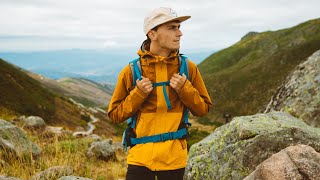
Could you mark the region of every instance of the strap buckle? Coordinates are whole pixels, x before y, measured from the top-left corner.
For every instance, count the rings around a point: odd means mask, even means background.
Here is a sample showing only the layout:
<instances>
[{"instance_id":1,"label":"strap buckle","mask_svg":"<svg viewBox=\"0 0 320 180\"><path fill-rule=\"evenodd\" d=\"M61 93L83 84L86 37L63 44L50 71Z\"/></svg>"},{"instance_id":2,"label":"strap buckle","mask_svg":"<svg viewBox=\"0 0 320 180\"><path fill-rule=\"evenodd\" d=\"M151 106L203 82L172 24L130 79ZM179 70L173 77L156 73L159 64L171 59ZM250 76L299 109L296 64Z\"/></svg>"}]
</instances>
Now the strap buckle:
<instances>
[{"instance_id":1,"label":"strap buckle","mask_svg":"<svg viewBox=\"0 0 320 180\"><path fill-rule=\"evenodd\" d=\"M174 139L173 134L172 132L170 132L166 133L160 134L160 140L161 142L169 140L173 140Z\"/></svg>"}]
</instances>

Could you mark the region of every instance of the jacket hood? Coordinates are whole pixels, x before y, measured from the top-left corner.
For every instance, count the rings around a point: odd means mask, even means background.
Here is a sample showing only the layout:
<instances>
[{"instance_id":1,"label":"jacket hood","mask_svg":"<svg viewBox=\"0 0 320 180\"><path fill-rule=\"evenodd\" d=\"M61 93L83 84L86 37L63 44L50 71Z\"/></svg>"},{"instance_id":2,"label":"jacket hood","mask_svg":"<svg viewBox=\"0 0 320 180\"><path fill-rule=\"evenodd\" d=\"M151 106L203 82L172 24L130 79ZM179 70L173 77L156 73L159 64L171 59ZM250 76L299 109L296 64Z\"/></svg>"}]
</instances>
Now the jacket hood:
<instances>
[{"instance_id":1,"label":"jacket hood","mask_svg":"<svg viewBox=\"0 0 320 180\"><path fill-rule=\"evenodd\" d=\"M179 54L179 50L173 51L172 51L168 57L164 57L157 55L152 54L149 50L150 49L150 45L146 42L148 41L146 39L142 44L140 48L137 53L140 57L147 60L151 62L153 61L157 62L159 61L163 61L168 62L174 60Z\"/></svg>"}]
</instances>

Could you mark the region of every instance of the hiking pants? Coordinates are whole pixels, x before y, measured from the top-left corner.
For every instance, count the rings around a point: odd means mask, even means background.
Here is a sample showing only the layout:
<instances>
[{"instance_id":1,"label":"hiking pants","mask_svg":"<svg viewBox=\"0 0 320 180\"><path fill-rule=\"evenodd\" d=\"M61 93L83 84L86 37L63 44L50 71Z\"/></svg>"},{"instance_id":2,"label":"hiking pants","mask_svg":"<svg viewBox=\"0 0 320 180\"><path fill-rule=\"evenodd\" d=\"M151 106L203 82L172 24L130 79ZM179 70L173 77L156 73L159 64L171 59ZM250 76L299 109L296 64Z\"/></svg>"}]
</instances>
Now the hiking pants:
<instances>
[{"instance_id":1,"label":"hiking pants","mask_svg":"<svg viewBox=\"0 0 320 180\"><path fill-rule=\"evenodd\" d=\"M183 179L185 168L178 169L174 170L158 171L152 171L149 169L143 166L130 165L129 163L126 176L126 180L155 180L155 178L156 176L158 180L183 180Z\"/></svg>"}]
</instances>

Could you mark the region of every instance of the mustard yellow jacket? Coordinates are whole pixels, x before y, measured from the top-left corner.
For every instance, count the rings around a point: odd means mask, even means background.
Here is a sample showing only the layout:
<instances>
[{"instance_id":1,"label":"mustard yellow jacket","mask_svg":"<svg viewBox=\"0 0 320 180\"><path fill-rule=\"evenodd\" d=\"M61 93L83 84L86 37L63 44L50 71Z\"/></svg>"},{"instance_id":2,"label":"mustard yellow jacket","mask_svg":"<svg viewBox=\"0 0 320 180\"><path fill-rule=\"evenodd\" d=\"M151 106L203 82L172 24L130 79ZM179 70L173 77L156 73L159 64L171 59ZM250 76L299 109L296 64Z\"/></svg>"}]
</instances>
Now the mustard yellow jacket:
<instances>
[{"instance_id":1,"label":"mustard yellow jacket","mask_svg":"<svg viewBox=\"0 0 320 180\"><path fill-rule=\"evenodd\" d=\"M137 124L135 130L137 137L149 136L169 132L176 132L182 119L184 105L188 108L193 115L198 116L202 116L208 113L209 108L212 104L204 83L198 69L194 63L188 60L189 78L185 83L181 90L177 93L173 88L167 85L167 91L172 108L171 110L168 110L163 93L162 86L158 87L154 87L153 91L148 95L144 93L137 87L133 87L132 80L132 73L129 65L124 68L119 75L117 84L115 88L114 93L110 102L108 111L108 115L114 123L120 123L131 117L137 112ZM176 139L163 142L138 144L128 150L127 164L144 166L154 171L163 170L172 170L185 167L187 163L187 147L185 139ZM140 49L137 54L141 57L140 61L142 70L142 76L147 77L153 82L161 82L169 80L174 74L179 72L179 66L178 53L174 52L168 57L155 56L146 50Z\"/></svg>"}]
</instances>

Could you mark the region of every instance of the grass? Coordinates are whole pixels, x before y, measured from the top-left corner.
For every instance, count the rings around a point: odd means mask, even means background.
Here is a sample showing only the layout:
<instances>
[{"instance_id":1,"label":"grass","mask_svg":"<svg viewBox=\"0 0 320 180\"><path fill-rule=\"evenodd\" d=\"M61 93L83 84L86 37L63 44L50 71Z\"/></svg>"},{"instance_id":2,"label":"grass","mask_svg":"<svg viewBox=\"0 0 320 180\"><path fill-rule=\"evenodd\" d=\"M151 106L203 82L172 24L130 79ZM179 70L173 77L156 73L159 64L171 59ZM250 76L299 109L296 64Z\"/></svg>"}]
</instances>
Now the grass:
<instances>
[{"instance_id":1,"label":"grass","mask_svg":"<svg viewBox=\"0 0 320 180\"><path fill-rule=\"evenodd\" d=\"M215 121L211 121L210 118L206 117L200 117L202 118L198 118L197 121L201 124L206 125L219 127L219 126L223 125L223 123Z\"/></svg>"},{"instance_id":2,"label":"grass","mask_svg":"<svg viewBox=\"0 0 320 180\"><path fill-rule=\"evenodd\" d=\"M0 174L4 174L10 176L17 177L23 179L30 179L34 175L39 172L54 166L69 166L73 167L75 176L85 177L93 179L107 180L120 179L124 179L126 171L125 157L125 153L120 151L116 152L117 160L107 162L93 158L88 159L85 155L88 148L92 140L86 138L80 139L75 138L71 136L65 138L61 140L56 137L51 138L31 135L29 135L34 142L39 145L42 149L42 155L38 160L34 160L28 161L11 157L5 160L5 162L0 160Z\"/></svg>"},{"instance_id":3,"label":"grass","mask_svg":"<svg viewBox=\"0 0 320 180\"><path fill-rule=\"evenodd\" d=\"M0 119L6 119L11 120L17 117L18 115L19 117L18 113L15 112L4 107L0 106Z\"/></svg>"}]
</instances>

